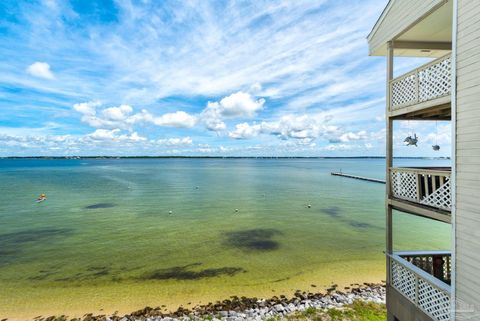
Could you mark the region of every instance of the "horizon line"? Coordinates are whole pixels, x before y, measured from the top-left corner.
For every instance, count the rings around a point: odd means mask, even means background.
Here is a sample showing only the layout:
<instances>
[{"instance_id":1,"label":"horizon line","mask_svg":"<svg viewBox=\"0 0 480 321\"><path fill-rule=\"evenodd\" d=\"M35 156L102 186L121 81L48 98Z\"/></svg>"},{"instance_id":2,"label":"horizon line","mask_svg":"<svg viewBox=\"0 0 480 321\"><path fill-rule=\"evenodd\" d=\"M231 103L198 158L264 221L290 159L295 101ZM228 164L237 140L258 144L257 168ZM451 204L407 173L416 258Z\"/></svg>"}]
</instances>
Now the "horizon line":
<instances>
[{"instance_id":1,"label":"horizon line","mask_svg":"<svg viewBox=\"0 0 480 321\"><path fill-rule=\"evenodd\" d=\"M230 158L235 159L282 159L327 159L350 158L381 159L386 157L384 156L189 156L185 155L169 156L150 156L146 155L130 156L97 155L90 155L88 156L0 156L0 159L139 159L146 158L144 159L153 158L197 158L220 159L226 159ZM427 156L401 156L392 158L397 159L450 159L450 157L446 156L431 157Z\"/></svg>"}]
</instances>

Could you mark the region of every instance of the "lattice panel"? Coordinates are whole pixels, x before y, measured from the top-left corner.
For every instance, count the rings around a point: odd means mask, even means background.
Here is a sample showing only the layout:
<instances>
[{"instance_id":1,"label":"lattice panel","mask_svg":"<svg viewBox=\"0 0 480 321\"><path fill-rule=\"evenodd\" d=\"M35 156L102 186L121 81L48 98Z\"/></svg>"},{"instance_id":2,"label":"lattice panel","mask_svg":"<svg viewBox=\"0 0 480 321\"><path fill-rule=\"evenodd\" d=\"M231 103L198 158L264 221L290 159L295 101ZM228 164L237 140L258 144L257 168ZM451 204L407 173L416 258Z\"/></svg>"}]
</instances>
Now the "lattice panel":
<instances>
[{"instance_id":1,"label":"lattice panel","mask_svg":"<svg viewBox=\"0 0 480 321\"><path fill-rule=\"evenodd\" d=\"M413 74L392 83L391 96L391 106L392 110L397 109L403 106L412 104L417 102L417 88L416 90L417 85L416 81L417 75Z\"/></svg>"},{"instance_id":2,"label":"lattice panel","mask_svg":"<svg viewBox=\"0 0 480 321\"><path fill-rule=\"evenodd\" d=\"M449 210L451 210L452 203L451 198L451 194L450 181L447 181L446 183L420 201L421 204L423 204L434 207Z\"/></svg>"},{"instance_id":3,"label":"lattice panel","mask_svg":"<svg viewBox=\"0 0 480 321\"><path fill-rule=\"evenodd\" d=\"M451 57L446 58L446 59L422 69L418 72L419 88L419 101L421 102L426 101L443 96L450 93L451 89Z\"/></svg>"},{"instance_id":4,"label":"lattice panel","mask_svg":"<svg viewBox=\"0 0 480 321\"><path fill-rule=\"evenodd\" d=\"M414 273L403 266L394 260L391 260L391 275L392 285L399 291L408 298L414 302L415 300L416 292L415 294L416 277Z\"/></svg>"},{"instance_id":5,"label":"lattice panel","mask_svg":"<svg viewBox=\"0 0 480 321\"><path fill-rule=\"evenodd\" d=\"M442 321L450 321L450 298L448 294L440 290L432 285L428 282L420 278L418 286L418 305L426 312L433 316L435 320Z\"/></svg>"},{"instance_id":6,"label":"lattice panel","mask_svg":"<svg viewBox=\"0 0 480 321\"><path fill-rule=\"evenodd\" d=\"M391 86L390 108L393 110L423 102L450 94L451 90L451 76L452 74L451 57L447 56L417 69L403 76L392 81Z\"/></svg>"},{"instance_id":7,"label":"lattice panel","mask_svg":"<svg viewBox=\"0 0 480 321\"><path fill-rule=\"evenodd\" d=\"M417 174L412 172L392 171L391 178L392 190L393 196L399 198L413 201L417 201Z\"/></svg>"}]
</instances>

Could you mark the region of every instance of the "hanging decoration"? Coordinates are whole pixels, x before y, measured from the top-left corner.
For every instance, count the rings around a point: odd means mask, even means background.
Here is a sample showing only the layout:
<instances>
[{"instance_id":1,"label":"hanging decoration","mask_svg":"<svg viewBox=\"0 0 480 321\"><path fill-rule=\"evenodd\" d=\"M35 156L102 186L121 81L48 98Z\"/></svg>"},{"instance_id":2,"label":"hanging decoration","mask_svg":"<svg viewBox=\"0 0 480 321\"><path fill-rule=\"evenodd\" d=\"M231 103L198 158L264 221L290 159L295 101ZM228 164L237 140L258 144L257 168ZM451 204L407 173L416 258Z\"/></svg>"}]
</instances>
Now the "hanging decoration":
<instances>
[{"instance_id":1,"label":"hanging decoration","mask_svg":"<svg viewBox=\"0 0 480 321\"><path fill-rule=\"evenodd\" d=\"M405 145L408 146L415 146L417 147L418 138L416 134L417 133L413 133L413 137L412 135L407 136L404 140ZM410 130L410 123L408 120L408 127Z\"/></svg>"},{"instance_id":2,"label":"hanging decoration","mask_svg":"<svg viewBox=\"0 0 480 321\"><path fill-rule=\"evenodd\" d=\"M435 143L436 144L432 145L432 149L435 151L439 151L440 149L440 147L437 142L438 138L438 122L434 123L436 124L436 130L435 139Z\"/></svg>"}]
</instances>

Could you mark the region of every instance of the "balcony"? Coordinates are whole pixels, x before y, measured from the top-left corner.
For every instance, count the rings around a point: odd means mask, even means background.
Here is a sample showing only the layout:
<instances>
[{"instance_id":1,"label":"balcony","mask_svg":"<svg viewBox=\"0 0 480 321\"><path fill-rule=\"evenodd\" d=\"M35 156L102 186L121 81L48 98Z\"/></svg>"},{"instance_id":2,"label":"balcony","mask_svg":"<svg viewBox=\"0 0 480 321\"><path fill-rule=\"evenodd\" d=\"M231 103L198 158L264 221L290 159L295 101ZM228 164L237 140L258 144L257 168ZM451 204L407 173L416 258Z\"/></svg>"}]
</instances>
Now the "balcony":
<instances>
[{"instance_id":1,"label":"balcony","mask_svg":"<svg viewBox=\"0 0 480 321\"><path fill-rule=\"evenodd\" d=\"M451 69L451 54L448 54L390 81L390 113L391 117L405 118L406 119L411 118L438 119L449 120L451 117Z\"/></svg>"},{"instance_id":2,"label":"balcony","mask_svg":"<svg viewBox=\"0 0 480 321\"><path fill-rule=\"evenodd\" d=\"M388 255L390 262L390 285L410 301L414 305L433 319L439 321L449 321L451 313L451 289L450 285L451 265L451 252L442 251L435 251L431 252L396 252Z\"/></svg>"},{"instance_id":3,"label":"balcony","mask_svg":"<svg viewBox=\"0 0 480 321\"><path fill-rule=\"evenodd\" d=\"M450 216L452 204L452 200L450 182L451 168L436 168L390 168L391 199L394 206L401 210L429 217L446 222L450 222Z\"/></svg>"}]
</instances>

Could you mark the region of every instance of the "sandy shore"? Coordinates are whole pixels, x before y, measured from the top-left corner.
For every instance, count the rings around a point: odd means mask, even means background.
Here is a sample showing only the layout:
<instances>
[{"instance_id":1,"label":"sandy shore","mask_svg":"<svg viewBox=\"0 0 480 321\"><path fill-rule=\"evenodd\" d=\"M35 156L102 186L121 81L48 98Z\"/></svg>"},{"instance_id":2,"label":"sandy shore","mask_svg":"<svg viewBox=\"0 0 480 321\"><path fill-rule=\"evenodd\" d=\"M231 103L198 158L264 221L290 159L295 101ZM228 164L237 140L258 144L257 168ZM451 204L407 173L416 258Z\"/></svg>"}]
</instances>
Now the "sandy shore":
<instances>
[{"instance_id":1,"label":"sandy shore","mask_svg":"<svg viewBox=\"0 0 480 321\"><path fill-rule=\"evenodd\" d=\"M309 292L324 292L335 284L340 291L353 284L366 282L379 284L385 275L384 266L366 261L355 261L348 264L341 262L332 262L325 265L323 269L302 273L283 281L258 283L249 280L249 274L241 274L246 278L234 283L232 278L207 278L193 281L186 281L127 283L111 283L94 286L89 285L62 287L56 286L42 287L34 286L19 289L16 283L3 285L2 290L6 295L0 297L0 320L6 318L10 321L31 320L37 316L46 316L66 314L71 318L82 318L86 312L90 312L99 315L103 314L110 315L117 311L118 315L124 315L148 306L154 307L159 306L168 311L174 311L180 306L187 308L218 301L235 295L239 296L264 298L283 295L291 297L298 290Z\"/></svg>"},{"instance_id":2,"label":"sandy shore","mask_svg":"<svg viewBox=\"0 0 480 321\"><path fill-rule=\"evenodd\" d=\"M181 306L173 310L169 310L167 306L149 307L129 313L124 314L118 312L110 314L102 313L88 313L80 317L73 317L64 315L58 316L38 316L33 319L37 321L136 321L140 320L157 321L165 321L208 320L234 321L249 320L264 320L274 317L280 317L305 310L309 308L324 309L338 308L358 300L368 302L385 303L385 288L383 284L364 283L366 284L354 284L341 290L335 285L323 292L317 292L297 291L290 296L281 295L268 298L246 297L233 296L222 301L211 302L190 307ZM9 320L20 320L20 318L10 318Z\"/></svg>"}]
</instances>

